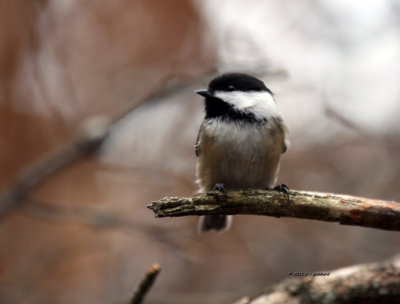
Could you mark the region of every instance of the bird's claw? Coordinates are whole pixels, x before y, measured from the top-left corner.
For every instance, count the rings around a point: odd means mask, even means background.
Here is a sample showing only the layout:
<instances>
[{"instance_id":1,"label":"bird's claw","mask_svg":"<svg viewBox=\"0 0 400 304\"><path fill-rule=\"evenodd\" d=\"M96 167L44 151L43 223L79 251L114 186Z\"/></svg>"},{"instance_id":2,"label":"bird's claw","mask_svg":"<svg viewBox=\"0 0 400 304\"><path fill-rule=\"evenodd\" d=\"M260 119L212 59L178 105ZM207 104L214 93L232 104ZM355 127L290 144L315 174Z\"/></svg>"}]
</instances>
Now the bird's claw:
<instances>
[{"instance_id":1,"label":"bird's claw","mask_svg":"<svg viewBox=\"0 0 400 304\"><path fill-rule=\"evenodd\" d=\"M275 190L279 192L285 193L287 196L288 201L290 201L289 198L289 188L286 184L282 183L283 184L280 184L274 187L273 190Z\"/></svg>"},{"instance_id":2,"label":"bird's claw","mask_svg":"<svg viewBox=\"0 0 400 304\"><path fill-rule=\"evenodd\" d=\"M283 184L280 184L274 187L273 190L275 190L279 192L282 192L288 195L289 195L289 188L286 184L282 183Z\"/></svg>"},{"instance_id":3,"label":"bird's claw","mask_svg":"<svg viewBox=\"0 0 400 304\"><path fill-rule=\"evenodd\" d=\"M227 193L227 191L224 184L222 183L218 183L213 187L213 191L219 191L225 193Z\"/></svg>"}]
</instances>

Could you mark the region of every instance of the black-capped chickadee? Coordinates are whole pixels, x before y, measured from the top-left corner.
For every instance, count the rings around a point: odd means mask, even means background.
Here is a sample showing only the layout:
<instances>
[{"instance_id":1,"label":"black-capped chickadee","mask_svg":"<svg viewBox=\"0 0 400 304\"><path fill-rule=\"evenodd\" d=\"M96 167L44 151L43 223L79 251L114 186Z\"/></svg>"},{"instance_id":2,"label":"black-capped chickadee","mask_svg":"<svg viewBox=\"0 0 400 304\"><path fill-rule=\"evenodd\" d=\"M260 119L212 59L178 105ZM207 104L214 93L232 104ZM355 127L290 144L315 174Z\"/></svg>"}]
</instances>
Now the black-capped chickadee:
<instances>
[{"instance_id":1,"label":"black-capped chickadee","mask_svg":"<svg viewBox=\"0 0 400 304\"><path fill-rule=\"evenodd\" d=\"M288 143L287 130L272 93L263 82L256 78L242 73L228 73L215 78L209 83L208 89L195 92L205 98L205 117L200 128L195 146L195 151L197 158L196 174L199 192L203 193L213 190L223 191L245 189L274 189L288 193L288 188L284 184L274 187L278 174L281 154L286 151ZM199 223L199 232L211 230L223 231L230 227L232 216L218 215L201 216Z\"/></svg>"}]
</instances>

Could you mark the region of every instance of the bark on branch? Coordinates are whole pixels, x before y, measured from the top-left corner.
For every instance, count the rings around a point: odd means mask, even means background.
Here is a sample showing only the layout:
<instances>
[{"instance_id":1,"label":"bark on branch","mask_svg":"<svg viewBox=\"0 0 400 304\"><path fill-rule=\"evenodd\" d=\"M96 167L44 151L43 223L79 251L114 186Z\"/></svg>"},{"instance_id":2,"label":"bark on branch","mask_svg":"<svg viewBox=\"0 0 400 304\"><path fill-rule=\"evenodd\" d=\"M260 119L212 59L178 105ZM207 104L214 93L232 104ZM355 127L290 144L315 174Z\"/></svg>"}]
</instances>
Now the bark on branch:
<instances>
[{"instance_id":1,"label":"bark on branch","mask_svg":"<svg viewBox=\"0 0 400 304\"><path fill-rule=\"evenodd\" d=\"M140 304L142 303L145 296L148 292L152 286L156 278L160 271L160 266L157 264L153 264L135 291L129 303L130 304Z\"/></svg>"},{"instance_id":2,"label":"bark on branch","mask_svg":"<svg viewBox=\"0 0 400 304\"><path fill-rule=\"evenodd\" d=\"M300 272L290 274L298 277L285 280L267 289L255 296L243 298L233 304L265 304L288 303L295 304L328 303L400 303L400 256L398 256L383 262L350 266L329 272L304 273Z\"/></svg>"},{"instance_id":3,"label":"bark on branch","mask_svg":"<svg viewBox=\"0 0 400 304\"><path fill-rule=\"evenodd\" d=\"M290 217L335 222L345 225L354 225L379 229L400 231L400 203L352 196L317 192L299 191L290 191L289 200L286 195L275 191L248 190L224 193L213 191L206 194L193 197L166 197L147 206L155 213L156 217L172 217L193 215L234 214L261 215L279 217Z\"/></svg>"}]
</instances>

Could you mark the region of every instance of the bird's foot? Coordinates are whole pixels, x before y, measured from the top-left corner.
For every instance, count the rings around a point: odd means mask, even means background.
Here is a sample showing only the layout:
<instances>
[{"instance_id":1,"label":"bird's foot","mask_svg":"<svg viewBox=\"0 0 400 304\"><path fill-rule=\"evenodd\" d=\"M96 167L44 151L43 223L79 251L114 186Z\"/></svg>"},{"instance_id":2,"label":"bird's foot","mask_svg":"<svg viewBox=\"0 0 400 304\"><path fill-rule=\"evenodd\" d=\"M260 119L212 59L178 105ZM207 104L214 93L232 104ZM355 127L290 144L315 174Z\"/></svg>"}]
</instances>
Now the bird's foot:
<instances>
[{"instance_id":1,"label":"bird's foot","mask_svg":"<svg viewBox=\"0 0 400 304\"><path fill-rule=\"evenodd\" d=\"M218 183L213 187L213 191L219 191L225 193L227 193L227 191L224 184L222 183Z\"/></svg>"},{"instance_id":2,"label":"bird's foot","mask_svg":"<svg viewBox=\"0 0 400 304\"><path fill-rule=\"evenodd\" d=\"M282 183L283 184L280 184L274 187L273 190L275 190L279 192L282 192L288 195L289 195L289 188L286 184Z\"/></svg>"},{"instance_id":3,"label":"bird's foot","mask_svg":"<svg viewBox=\"0 0 400 304\"><path fill-rule=\"evenodd\" d=\"M276 186L271 189L268 190L273 190L277 191L281 193L285 193L287 196L288 202L290 201L289 198L289 188L286 184L282 183L283 184L280 184Z\"/></svg>"}]
</instances>

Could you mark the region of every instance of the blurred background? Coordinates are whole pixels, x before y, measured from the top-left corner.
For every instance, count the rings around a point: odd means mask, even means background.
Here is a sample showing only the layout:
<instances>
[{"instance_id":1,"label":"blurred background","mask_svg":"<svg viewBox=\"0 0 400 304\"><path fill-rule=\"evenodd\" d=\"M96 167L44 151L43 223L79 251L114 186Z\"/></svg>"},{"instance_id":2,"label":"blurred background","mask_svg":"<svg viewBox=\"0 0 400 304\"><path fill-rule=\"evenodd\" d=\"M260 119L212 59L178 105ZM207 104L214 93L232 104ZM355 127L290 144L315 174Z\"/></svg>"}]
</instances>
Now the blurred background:
<instances>
[{"instance_id":1,"label":"blurred background","mask_svg":"<svg viewBox=\"0 0 400 304\"><path fill-rule=\"evenodd\" d=\"M291 189L324 191L400 201L400 4L395 0L317 1L206 0L146 1L0 0L0 303L126 303L151 264L158 261L162 270L145 303L229 303L288 277L290 271L324 271L358 263L375 262L392 256L400 251L400 233L303 220L236 215L232 230L224 234L196 234L197 218L156 219L146 205L165 196L190 196L196 192L194 143L203 114L202 99L193 91L205 87L213 76L226 71L245 72L263 79L274 93L289 128L291 145L282 160L279 182L286 182ZM104 136L109 135L96 153L85 153L83 146L75 144L90 136Z\"/></svg>"}]
</instances>

